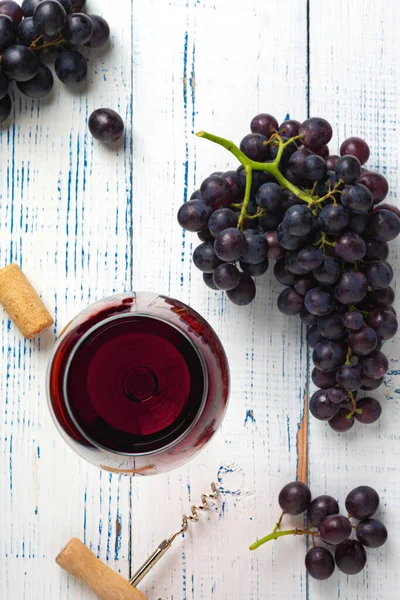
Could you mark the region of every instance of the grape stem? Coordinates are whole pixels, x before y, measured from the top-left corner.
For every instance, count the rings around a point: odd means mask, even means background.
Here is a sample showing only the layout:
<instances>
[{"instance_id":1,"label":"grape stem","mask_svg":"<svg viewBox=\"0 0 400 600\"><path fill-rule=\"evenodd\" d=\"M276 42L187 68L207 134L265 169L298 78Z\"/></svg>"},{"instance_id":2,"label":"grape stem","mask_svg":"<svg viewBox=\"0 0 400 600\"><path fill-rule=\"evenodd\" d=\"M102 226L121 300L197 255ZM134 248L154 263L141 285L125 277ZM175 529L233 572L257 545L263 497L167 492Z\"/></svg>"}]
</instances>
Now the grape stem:
<instances>
[{"instance_id":1,"label":"grape stem","mask_svg":"<svg viewBox=\"0 0 400 600\"><path fill-rule=\"evenodd\" d=\"M217 144L225 148L235 156L244 167L246 175L246 184L244 200L241 206L241 212L238 223L238 228L242 230L244 221L249 215L247 215L247 209L250 201L252 181L252 174L254 170L269 172L278 182L282 188L287 189L310 207L312 207L318 203L312 195L301 190L284 177L280 171L279 167L285 148L301 137L296 136L284 142L278 133L274 133L274 139L278 142L279 146L276 158L273 162L260 162L254 161L249 158L231 141L204 131L201 131L196 134L199 137L204 138Z\"/></svg>"},{"instance_id":2,"label":"grape stem","mask_svg":"<svg viewBox=\"0 0 400 600\"><path fill-rule=\"evenodd\" d=\"M358 408L357 409L356 401L353 393L349 392L349 397L352 404L352 410L346 416L346 418L350 420L356 413L358 414L362 414L363 410L364 409Z\"/></svg>"},{"instance_id":3,"label":"grape stem","mask_svg":"<svg viewBox=\"0 0 400 600\"><path fill-rule=\"evenodd\" d=\"M274 527L273 533L277 532L280 528L282 521L283 518L285 514L284 510L276 524L275 529Z\"/></svg>"},{"instance_id":4,"label":"grape stem","mask_svg":"<svg viewBox=\"0 0 400 600\"><path fill-rule=\"evenodd\" d=\"M274 531L268 535L262 538L250 546L250 550L254 550L258 548L262 545L272 540L276 540L280 537L290 535L311 535L313 538L319 536L319 531L313 531L309 529L305 530L298 529L287 530L281 531Z\"/></svg>"},{"instance_id":5,"label":"grape stem","mask_svg":"<svg viewBox=\"0 0 400 600\"><path fill-rule=\"evenodd\" d=\"M55 40L47 42L42 43L44 44L37 45L44 37L45 36L41 35L36 39L33 41L29 47L30 50L34 51L38 51L48 47L61 44L66 42L66 41L63 37L61 33L58 38Z\"/></svg>"}]
</instances>

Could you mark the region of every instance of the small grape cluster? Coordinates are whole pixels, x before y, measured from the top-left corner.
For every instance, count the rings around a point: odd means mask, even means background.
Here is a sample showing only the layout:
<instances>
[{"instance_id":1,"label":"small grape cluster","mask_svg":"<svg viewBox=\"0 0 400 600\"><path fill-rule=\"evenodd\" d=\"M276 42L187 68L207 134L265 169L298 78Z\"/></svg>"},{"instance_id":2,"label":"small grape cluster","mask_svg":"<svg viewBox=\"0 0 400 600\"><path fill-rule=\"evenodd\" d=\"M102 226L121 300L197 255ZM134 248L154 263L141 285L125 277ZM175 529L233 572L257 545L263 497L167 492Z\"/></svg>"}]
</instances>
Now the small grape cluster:
<instances>
[{"instance_id":1,"label":"small grape cluster","mask_svg":"<svg viewBox=\"0 0 400 600\"><path fill-rule=\"evenodd\" d=\"M298 315L308 327L307 342L313 350L313 382L320 388L310 399L310 411L317 419L326 420L336 432L348 431L356 420L365 424L376 422L381 413L381 404L373 397L357 399L358 390L370 391L379 387L388 369L388 360L381 350L383 343L395 335L398 325L393 303L395 295L391 285L393 270L387 260L389 252L388 243L400 234L400 213L394 206L381 203L389 191L385 177L362 167L369 158L370 150L366 141L356 137L347 138L340 147L340 155L330 155L328 145L332 135L332 126L324 118L310 118L303 122L288 119L280 125L270 114L259 114L251 120L251 133L244 137L238 148L233 142L205 132L197 134L228 149L242 163L238 170L211 174L178 211L178 221L183 228L196 233L202 242L193 252L193 263L202 271L205 283L212 289L225 290L230 300L239 305L249 304L257 294L254 279L267 271L270 259L275 259L274 272L276 279L285 286L278 299L278 309L286 315Z\"/></svg>"},{"instance_id":2,"label":"small grape cluster","mask_svg":"<svg viewBox=\"0 0 400 600\"><path fill-rule=\"evenodd\" d=\"M10 85L13 80L21 92L30 98L40 98L49 94L53 87L54 79L51 71L44 61L51 57L55 58L55 71L58 78L65 84L79 83L85 79L88 71L87 60L76 48L81 46L97 48L105 45L110 37L110 29L108 23L100 16L81 13L87 0L23 0L21 7L13 0L0 0L0 52L1 56L0 79L0 123L4 122L10 115L12 108L10 93Z\"/></svg>"},{"instance_id":3,"label":"small grape cluster","mask_svg":"<svg viewBox=\"0 0 400 600\"><path fill-rule=\"evenodd\" d=\"M346 497L345 506L348 513L348 517L339 514L339 504L332 496L326 495L319 496L312 500L310 488L303 483L296 481L285 485L279 495L279 503L283 512L272 533L253 544L249 549L254 550L269 541L288 535L309 535L312 540L312 546L306 554L305 561L306 570L314 578L320 580L328 579L333 573L336 565L338 569L348 575L353 575L362 571L366 564L367 558L365 548L377 548L383 545L387 539L387 530L384 524L376 518L372 518L378 509L380 499L378 493L372 488L368 486L360 486L352 490ZM284 515L299 515L306 512L307 525L306 529L294 529L282 531L280 528ZM357 540L350 537L354 530ZM351 519L359 522L352 525ZM319 538L319 545L315 544Z\"/></svg>"}]
</instances>

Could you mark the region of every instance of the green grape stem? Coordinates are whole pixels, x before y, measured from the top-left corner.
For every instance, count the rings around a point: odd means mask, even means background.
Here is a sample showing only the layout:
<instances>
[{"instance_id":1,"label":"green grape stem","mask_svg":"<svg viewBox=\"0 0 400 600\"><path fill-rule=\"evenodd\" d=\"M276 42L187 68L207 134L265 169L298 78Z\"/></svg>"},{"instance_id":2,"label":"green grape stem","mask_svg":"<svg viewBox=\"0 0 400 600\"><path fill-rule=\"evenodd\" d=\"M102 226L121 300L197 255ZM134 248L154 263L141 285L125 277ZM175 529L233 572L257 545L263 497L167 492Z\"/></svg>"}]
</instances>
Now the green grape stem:
<instances>
[{"instance_id":1,"label":"green grape stem","mask_svg":"<svg viewBox=\"0 0 400 600\"><path fill-rule=\"evenodd\" d=\"M275 530L266 536L254 543L250 546L250 550L255 550L264 544L272 540L276 540L280 537L290 535L311 535L313 538L320 535L318 531L313 531L309 529L305 530L297 529L293 529L289 530L279 531Z\"/></svg>"},{"instance_id":2,"label":"green grape stem","mask_svg":"<svg viewBox=\"0 0 400 600\"><path fill-rule=\"evenodd\" d=\"M274 138L279 144L278 152L276 158L273 162L268 162L264 163L251 160L231 141L204 131L201 131L196 134L199 137L204 138L217 144L225 148L235 156L244 167L246 175L246 184L245 193L238 224L238 228L242 230L244 220L249 217L247 210L250 200L252 181L252 175L254 170L269 172L278 182L282 188L290 190L297 197L311 207L318 205L321 199L317 199L310 194L301 190L284 177L280 171L279 168L283 153L286 147L297 140L301 136L296 136L284 142L278 133L274 133Z\"/></svg>"},{"instance_id":3,"label":"green grape stem","mask_svg":"<svg viewBox=\"0 0 400 600\"><path fill-rule=\"evenodd\" d=\"M29 47L30 50L35 51L35 52L46 48L52 46L59 45L66 42L61 33L58 38L52 41L46 42L45 42L41 44L39 43L44 39L44 35L41 35L33 41Z\"/></svg>"}]
</instances>

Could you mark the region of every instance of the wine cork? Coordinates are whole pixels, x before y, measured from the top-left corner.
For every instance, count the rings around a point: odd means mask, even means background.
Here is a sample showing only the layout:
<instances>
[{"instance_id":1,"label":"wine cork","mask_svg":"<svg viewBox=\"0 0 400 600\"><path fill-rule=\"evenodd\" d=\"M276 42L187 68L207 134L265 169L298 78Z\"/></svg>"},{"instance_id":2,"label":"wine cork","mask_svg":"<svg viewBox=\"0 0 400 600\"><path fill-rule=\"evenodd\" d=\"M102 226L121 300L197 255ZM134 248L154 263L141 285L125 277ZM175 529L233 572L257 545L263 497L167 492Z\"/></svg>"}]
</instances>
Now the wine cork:
<instances>
[{"instance_id":1,"label":"wine cork","mask_svg":"<svg viewBox=\"0 0 400 600\"><path fill-rule=\"evenodd\" d=\"M95 594L102 600L146 600L145 596L120 575L116 573L104 564L77 538L73 538L65 547L56 558L56 562L59 566L90 587Z\"/></svg>"},{"instance_id":2,"label":"wine cork","mask_svg":"<svg viewBox=\"0 0 400 600\"><path fill-rule=\"evenodd\" d=\"M0 302L3 306L11 319L25 338L30 339L38 335L52 325L54 321L44 305L41 299L17 264L11 264L0 270Z\"/></svg>"}]
</instances>

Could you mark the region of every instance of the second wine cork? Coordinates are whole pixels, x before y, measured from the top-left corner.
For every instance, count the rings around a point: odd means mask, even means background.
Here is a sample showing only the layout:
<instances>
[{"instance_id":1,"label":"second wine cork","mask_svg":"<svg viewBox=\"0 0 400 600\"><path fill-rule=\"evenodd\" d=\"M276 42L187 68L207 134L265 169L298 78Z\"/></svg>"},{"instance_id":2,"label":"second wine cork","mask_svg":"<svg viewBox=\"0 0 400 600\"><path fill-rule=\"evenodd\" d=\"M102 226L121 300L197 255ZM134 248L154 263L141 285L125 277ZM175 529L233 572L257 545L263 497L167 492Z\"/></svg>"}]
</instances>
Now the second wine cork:
<instances>
[{"instance_id":1,"label":"second wine cork","mask_svg":"<svg viewBox=\"0 0 400 600\"><path fill-rule=\"evenodd\" d=\"M38 335L51 326L54 322L52 317L46 308L42 300L18 265L11 264L0 270L0 302L3 306L12 320L24 337L30 339Z\"/></svg>"}]
</instances>

